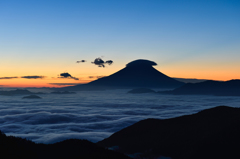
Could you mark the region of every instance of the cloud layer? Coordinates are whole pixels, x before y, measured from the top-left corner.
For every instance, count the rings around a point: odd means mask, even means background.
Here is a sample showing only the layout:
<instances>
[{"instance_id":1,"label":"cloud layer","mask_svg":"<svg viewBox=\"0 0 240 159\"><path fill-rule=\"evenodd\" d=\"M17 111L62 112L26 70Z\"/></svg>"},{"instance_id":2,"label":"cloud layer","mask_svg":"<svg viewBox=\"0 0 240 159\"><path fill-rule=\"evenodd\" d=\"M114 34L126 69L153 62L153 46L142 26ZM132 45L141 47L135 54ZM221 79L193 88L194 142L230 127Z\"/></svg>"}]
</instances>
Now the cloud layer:
<instances>
[{"instance_id":1,"label":"cloud layer","mask_svg":"<svg viewBox=\"0 0 240 159\"><path fill-rule=\"evenodd\" d=\"M237 97L231 97L203 96L195 97L183 96L180 100L178 96L160 95L137 95L127 94L127 90L110 90L102 92L94 91L81 91L74 94L46 94L38 95L43 98L31 100L27 99L22 99L22 96L1 96L0 101L0 130L7 134L26 138L41 143L52 143L71 138L86 139L95 142L103 139L109 136L113 133L133 124L143 119L150 118L167 118L196 113L201 110L220 105L230 105L234 107L239 107L240 99Z\"/></svg>"}]
</instances>

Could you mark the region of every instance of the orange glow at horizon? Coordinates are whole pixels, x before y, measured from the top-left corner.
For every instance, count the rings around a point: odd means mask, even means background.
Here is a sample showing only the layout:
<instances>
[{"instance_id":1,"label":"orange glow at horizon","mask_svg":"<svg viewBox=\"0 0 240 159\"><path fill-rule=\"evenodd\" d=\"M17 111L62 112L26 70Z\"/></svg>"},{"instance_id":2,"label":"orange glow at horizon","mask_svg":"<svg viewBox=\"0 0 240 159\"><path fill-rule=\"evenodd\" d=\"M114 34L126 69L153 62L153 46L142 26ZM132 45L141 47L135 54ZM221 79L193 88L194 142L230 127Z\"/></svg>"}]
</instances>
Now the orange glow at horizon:
<instances>
[{"instance_id":1,"label":"orange glow at horizon","mask_svg":"<svg viewBox=\"0 0 240 159\"><path fill-rule=\"evenodd\" d=\"M11 72L13 68L9 69L7 73L3 72L1 73L5 75L1 77L12 77L15 75L20 78L8 79L0 79L0 86L3 87L61 87L70 86L73 84L85 84L97 79L98 76L108 76L124 68L126 66L123 64L119 65L114 65L114 67L110 66L106 68L99 68L94 65L85 66L80 64L78 65L73 65L65 72L69 72L73 77L79 78L79 80L75 80L70 78L57 78L60 76L56 72L61 73L63 69L58 68L54 67L49 68L45 67L37 72L33 67L27 71L23 69L25 72ZM240 75L239 73L240 67L237 62L233 62L228 65L220 61L221 65L214 63L211 61L191 61L193 62L181 63L173 63L167 65L163 65L159 64L153 67L169 77L182 78L192 78L199 79L216 80L220 80L225 81L233 79L240 79ZM46 76L42 79L27 79L21 78L21 75L37 75L35 74Z\"/></svg>"},{"instance_id":2,"label":"orange glow at horizon","mask_svg":"<svg viewBox=\"0 0 240 159\"><path fill-rule=\"evenodd\" d=\"M161 72L165 74L170 77L183 78L193 78L198 79L217 80L226 81L234 79L240 79L240 73L239 75L240 66L233 65L231 66L226 67L225 65L218 66L204 65L206 66L198 65L189 65L185 64L187 65L181 65L177 67L176 66L172 66L167 68L161 68ZM159 67L158 70L160 70Z\"/></svg>"},{"instance_id":3,"label":"orange glow at horizon","mask_svg":"<svg viewBox=\"0 0 240 159\"><path fill-rule=\"evenodd\" d=\"M64 79L10 79L6 80L0 80L0 86L3 87L22 87L20 88L29 87L38 87L36 88L45 87L56 87L60 88L61 87L72 86L74 84L84 84L90 82L90 80L82 80Z\"/></svg>"}]
</instances>

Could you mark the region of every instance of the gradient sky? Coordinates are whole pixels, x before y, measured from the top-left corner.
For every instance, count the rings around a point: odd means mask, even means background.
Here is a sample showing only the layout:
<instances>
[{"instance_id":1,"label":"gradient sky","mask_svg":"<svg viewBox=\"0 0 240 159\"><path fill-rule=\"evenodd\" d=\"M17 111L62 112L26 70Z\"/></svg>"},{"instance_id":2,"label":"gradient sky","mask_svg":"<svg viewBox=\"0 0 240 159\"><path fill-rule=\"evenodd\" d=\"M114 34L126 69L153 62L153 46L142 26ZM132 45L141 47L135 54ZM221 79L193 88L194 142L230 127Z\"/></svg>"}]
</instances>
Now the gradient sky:
<instances>
[{"instance_id":1,"label":"gradient sky","mask_svg":"<svg viewBox=\"0 0 240 159\"><path fill-rule=\"evenodd\" d=\"M167 75L171 77L208 79L221 80L240 79L240 0L20 0L0 0L0 86L25 86L35 86L39 87L46 86L57 86L48 83L85 83L95 79L98 76L107 76L123 68L128 62L138 59L146 59L154 61L158 64L155 68ZM98 67L90 63L97 57L102 57L103 60L114 60L113 64L104 68ZM74 77L80 78L79 80L58 78L59 74L64 72L68 72ZM24 76L41 76L41 78L21 78ZM76 63L77 60L85 60L88 62L82 63ZM10 79L5 77L19 77ZM95 78L88 78L92 76Z\"/></svg>"}]
</instances>

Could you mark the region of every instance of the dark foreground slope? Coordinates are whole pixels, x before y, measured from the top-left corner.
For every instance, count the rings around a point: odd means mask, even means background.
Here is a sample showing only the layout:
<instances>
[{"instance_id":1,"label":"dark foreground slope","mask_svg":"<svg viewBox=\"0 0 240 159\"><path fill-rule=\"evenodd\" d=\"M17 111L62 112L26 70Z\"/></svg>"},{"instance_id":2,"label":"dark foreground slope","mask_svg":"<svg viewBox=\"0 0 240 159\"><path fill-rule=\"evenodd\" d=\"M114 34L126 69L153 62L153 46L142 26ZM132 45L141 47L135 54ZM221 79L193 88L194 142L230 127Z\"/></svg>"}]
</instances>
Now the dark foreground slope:
<instances>
[{"instance_id":1,"label":"dark foreground slope","mask_svg":"<svg viewBox=\"0 0 240 159\"><path fill-rule=\"evenodd\" d=\"M98 90L104 89L119 88L134 88L138 87L145 88L175 88L183 85L184 83L171 78L152 67L152 66L157 65L156 63L152 61L139 59L131 62L126 65L126 67L119 71L109 76L98 79L87 84L68 87L62 88L62 90Z\"/></svg>"},{"instance_id":2,"label":"dark foreground slope","mask_svg":"<svg viewBox=\"0 0 240 159\"><path fill-rule=\"evenodd\" d=\"M10 136L6 136L6 135L0 132L0 158L3 159L129 159L125 155L108 150L98 146L97 145L86 140L82 140L72 139L63 141L58 143L46 145L44 144L36 144L33 142L20 138Z\"/></svg>"},{"instance_id":3,"label":"dark foreground slope","mask_svg":"<svg viewBox=\"0 0 240 159\"><path fill-rule=\"evenodd\" d=\"M175 159L223 159L228 158L235 159L240 158L239 147L240 149L240 108L233 108L224 106L220 106L214 108L202 111L196 114L190 115L169 119L162 120L156 119L149 119L143 120L114 134L108 138L98 142L99 145L107 147L119 146L119 151L127 154L142 153L142 156L147 156L151 158L150 156L166 156Z\"/></svg>"},{"instance_id":4,"label":"dark foreground slope","mask_svg":"<svg viewBox=\"0 0 240 159\"><path fill-rule=\"evenodd\" d=\"M214 81L208 80L208 81L197 83L189 83L182 86L171 91L166 91L165 93L173 94L178 95L195 95L193 94L200 95L208 95L227 96L240 96L240 80L232 80L224 82L222 81Z\"/></svg>"}]
</instances>

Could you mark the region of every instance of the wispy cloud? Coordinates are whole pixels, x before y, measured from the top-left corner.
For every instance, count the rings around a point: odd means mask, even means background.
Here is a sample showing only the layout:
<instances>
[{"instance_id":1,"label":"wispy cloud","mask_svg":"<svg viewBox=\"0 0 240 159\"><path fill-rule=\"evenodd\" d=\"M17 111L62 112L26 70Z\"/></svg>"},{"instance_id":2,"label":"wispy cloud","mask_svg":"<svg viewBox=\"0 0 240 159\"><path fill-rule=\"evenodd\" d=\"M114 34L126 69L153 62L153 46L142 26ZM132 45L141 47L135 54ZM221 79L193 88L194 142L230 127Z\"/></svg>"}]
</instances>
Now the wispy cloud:
<instances>
[{"instance_id":1,"label":"wispy cloud","mask_svg":"<svg viewBox=\"0 0 240 159\"><path fill-rule=\"evenodd\" d=\"M97 79L105 77L106 76L90 76L87 78L97 78Z\"/></svg>"},{"instance_id":2,"label":"wispy cloud","mask_svg":"<svg viewBox=\"0 0 240 159\"><path fill-rule=\"evenodd\" d=\"M44 76L39 76L36 75L32 76L21 76L21 78L30 79L42 79L46 77Z\"/></svg>"},{"instance_id":3,"label":"wispy cloud","mask_svg":"<svg viewBox=\"0 0 240 159\"><path fill-rule=\"evenodd\" d=\"M49 83L47 84L56 85L60 85L58 86L64 85L62 86L67 85L74 85L83 84L81 83Z\"/></svg>"},{"instance_id":4,"label":"wispy cloud","mask_svg":"<svg viewBox=\"0 0 240 159\"><path fill-rule=\"evenodd\" d=\"M87 61L85 60L79 60L81 61L77 61L77 63L83 63Z\"/></svg>"},{"instance_id":5,"label":"wispy cloud","mask_svg":"<svg viewBox=\"0 0 240 159\"><path fill-rule=\"evenodd\" d=\"M15 76L13 77L0 77L0 79L12 79L19 78Z\"/></svg>"}]
</instances>

